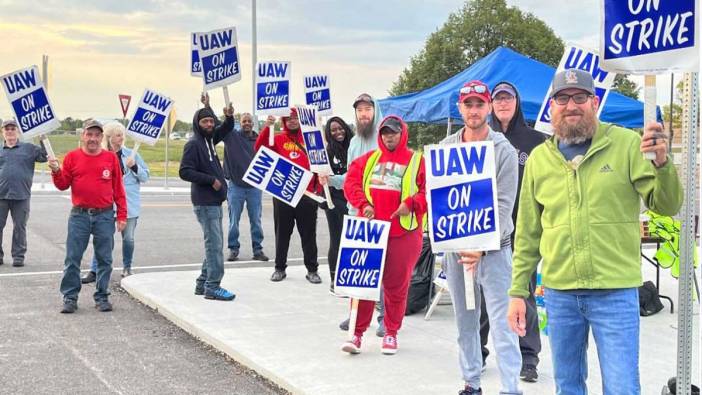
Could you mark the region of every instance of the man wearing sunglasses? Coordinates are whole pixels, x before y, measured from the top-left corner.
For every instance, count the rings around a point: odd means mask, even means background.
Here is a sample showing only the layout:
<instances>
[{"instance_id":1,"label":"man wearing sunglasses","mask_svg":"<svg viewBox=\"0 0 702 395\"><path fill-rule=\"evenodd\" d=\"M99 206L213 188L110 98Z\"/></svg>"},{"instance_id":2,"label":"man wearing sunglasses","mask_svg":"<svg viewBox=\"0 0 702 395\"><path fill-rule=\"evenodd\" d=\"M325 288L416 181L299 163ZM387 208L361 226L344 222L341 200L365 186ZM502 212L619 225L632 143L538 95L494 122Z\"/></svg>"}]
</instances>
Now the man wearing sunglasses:
<instances>
[{"instance_id":1,"label":"man wearing sunglasses","mask_svg":"<svg viewBox=\"0 0 702 395\"><path fill-rule=\"evenodd\" d=\"M639 304L637 288L641 285L639 212L641 199L650 210L665 215L675 215L682 205L682 188L672 161L668 155L668 136L659 124L651 122L646 125L642 137L630 130L599 122L596 115L599 104L592 77L588 72L572 69L556 73L552 83L551 112L554 135L532 152L525 168L518 212L510 306L508 316L512 330L520 336L525 336L525 300L529 295L529 279L540 260L548 317L549 335L557 394L586 393L588 335L591 327L597 348L604 394L637 394L641 392L638 367L639 345ZM648 160L643 157L644 152L655 152L655 159Z\"/></svg>"},{"instance_id":2,"label":"man wearing sunglasses","mask_svg":"<svg viewBox=\"0 0 702 395\"><path fill-rule=\"evenodd\" d=\"M489 124L492 129L503 134L516 150L518 157L518 183L514 208L512 212L512 221L516 223L517 210L523 170L527 160L533 149L544 141L546 136L528 126L523 115L519 93L516 87L507 81L501 81L496 84L491 93L492 103L492 111ZM527 311L526 316L527 322L526 335L519 338L522 361L520 377L524 382L536 382L538 378L537 366L539 362L538 354L542 351L536 302L534 295L534 291L536 287L536 271L533 271L530 282L530 295L527 299ZM490 328L489 318L485 304L485 298L481 297L482 301L480 323L480 334L484 368L489 351L486 347ZM514 233L512 233L512 242L514 239Z\"/></svg>"},{"instance_id":3,"label":"man wearing sunglasses","mask_svg":"<svg viewBox=\"0 0 702 395\"><path fill-rule=\"evenodd\" d=\"M482 362L480 338L481 290L485 298L501 381L500 394L522 394L519 388L519 376L522 363L518 338L509 328L506 317L509 300L507 293L511 282L511 235L514 228L511 216L516 195L518 175L517 153L504 134L494 131L487 121L492 109L492 102L489 88L481 81L470 81L460 90L458 106L465 126L456 133L444 139L440 144L451 144L484 141L493 141L495 148L495 160L499 223L501 241L499 251L464 251L444 254L445 271L453 303L456 322L458 328L459 362L465 385L459 395L481 394L481 374ZM474 276L476 309L468 310L466 306L464 276Z\"/></svg>"}]
</instances>

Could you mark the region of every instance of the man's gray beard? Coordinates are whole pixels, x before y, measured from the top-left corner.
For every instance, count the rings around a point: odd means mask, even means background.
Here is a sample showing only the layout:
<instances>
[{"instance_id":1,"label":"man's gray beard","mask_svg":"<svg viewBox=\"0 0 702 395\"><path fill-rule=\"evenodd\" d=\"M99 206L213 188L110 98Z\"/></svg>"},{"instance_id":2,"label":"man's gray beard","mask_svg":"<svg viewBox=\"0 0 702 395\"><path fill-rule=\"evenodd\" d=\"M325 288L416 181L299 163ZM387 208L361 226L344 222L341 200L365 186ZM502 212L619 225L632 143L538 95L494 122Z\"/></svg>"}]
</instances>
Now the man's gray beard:
<instances>
[{"instance_id":1,"label":"man's gray beard","mask_svg":"<svg viewBox=\"0 0 702 395\"><path fill-rule=\"evenodd\" d=\"M553 129L559 141L565 144L580 144L590 139L594 136L597 126L597 119L594 113L589 116L583 115L576 125L569 125L565 120L565 116L561 115L560 119L553 124L554 128Z\"/></svg>"},{"instance_id":2,"label":"man's gray beard","mask_svg":"<svg viewBox=\"0 0 702 395\"><path fill-rule=\"evenodd\" d=\"M373 132L373 122L371 121L364 125L357 121L357 134L364 138L367 138L371 136Z\"/></svg>"}]
</instances>

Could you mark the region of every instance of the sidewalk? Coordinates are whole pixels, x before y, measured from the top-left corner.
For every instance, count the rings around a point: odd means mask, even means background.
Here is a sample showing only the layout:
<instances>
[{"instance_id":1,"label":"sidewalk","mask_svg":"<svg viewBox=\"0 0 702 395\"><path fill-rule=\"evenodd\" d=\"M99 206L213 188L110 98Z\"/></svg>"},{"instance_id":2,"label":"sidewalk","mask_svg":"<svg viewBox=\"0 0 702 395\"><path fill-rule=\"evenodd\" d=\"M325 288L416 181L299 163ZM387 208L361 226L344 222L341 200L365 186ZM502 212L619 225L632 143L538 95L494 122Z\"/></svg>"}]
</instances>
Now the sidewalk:
<instances>
[{"instance_id":1,"label":"sidewalk","mask_svg":"<svg viewBox=\"0 0 702 395\"><path fill-rule=\"evenodd\" d=\"M380 354L380 338L375 337L375 322L365 335L361 355L351 356L338 350L346 335L337 326L347 313L348 300L329 296L327 274L322 285L311 285L304 279L305 267L288 267L288 278L281 283L270 283L271 268L227 269L222 286L235 292L238 296L234 302L209 301L193 295L194 281L199 272L166 272L137 274L122 280L122 287L134 297L153 308L182 328L293 393L300 394L455 394L462 385L457 359L456 330L451 306L438 306L430 321L424 321L422 314L406 317L398 337L399 351L394 357ZM643 394L657 394L676 370L676 339L677 315L670 315L668 302L664 301L666 309L651 317L642 317L640 369ZM539 383L521 383L525 394L549 394L554 392L548 338L543 335ZM500 381L495 357L493 352L487 360L487 370L482 377L484 394L498 394ZM601 394L601 383L594 342L591 337L589 353L590 368L588 384L591 394ZM665 270L661 275L661 292L673 296L677 306L677 285ZM693 378L699 377L699 339L695 336ZM645 278L652 279L656 272L644 265ZM320 266L320 273L328 273L326 266ZM700 316L695 316L695 334Z\"/></svg>"}]
</instances>

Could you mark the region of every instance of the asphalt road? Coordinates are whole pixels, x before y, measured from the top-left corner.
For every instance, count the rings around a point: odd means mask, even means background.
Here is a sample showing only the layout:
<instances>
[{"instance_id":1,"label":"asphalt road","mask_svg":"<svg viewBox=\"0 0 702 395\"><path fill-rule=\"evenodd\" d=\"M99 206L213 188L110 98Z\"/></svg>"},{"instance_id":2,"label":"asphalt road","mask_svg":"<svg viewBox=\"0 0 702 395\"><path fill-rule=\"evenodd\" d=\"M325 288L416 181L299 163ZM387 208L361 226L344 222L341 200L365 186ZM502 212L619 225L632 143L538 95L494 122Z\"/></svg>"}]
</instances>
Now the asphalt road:
<instances>
[{"instance_id":1,"label":"asphalt road","mask_svg":"<svg viewBox=\"0 0 702 395\"><path fill-rule=\"evenodd\" d=\"M246 368L216 352L132 298L119 288L120 271L115 269L111 286L114 312L100 313L92 307L93 285L84 286L79 299L79 311L73 315L60 315L61 296L58 290L65 253L66 223L71 204L69 193L33 192L28 230L28 250L24 268L12 268L10 256L12 226L9 218L4 233L5 264L0 267L0 393L21 394L25 393L80 394L84 393L149 394L213 393L222 394L277 394L285 392ZM136 247L133 267L135 272L170 270L197 270L202 260L204 248L201 230L195 218L187 193L156 192L143 195L143 210L136 229ZM247 216L243 214L241 222L241 262L227 263L226 268L260 266L273 267L272 260L266 263L247 261L252 256ZM264 250L269 257L274 257L272 201L265 197L263 210ZM319 256L326 256L328 241L326 218L320 209L318 221ZM298 235L294 233L289 252L290 265L300 265L302 254ZM115 235L114 268L121 268L121 236ZM87 270L92 251L90 246L84 257L82 268ZM319 270L326 284L329 280L325 265ZM161 186L164 180L155 180L150 186ZM225 238L228 224L225 205ZM172 186L184 186L176 181Z\"/></svg>"}]
</instances>

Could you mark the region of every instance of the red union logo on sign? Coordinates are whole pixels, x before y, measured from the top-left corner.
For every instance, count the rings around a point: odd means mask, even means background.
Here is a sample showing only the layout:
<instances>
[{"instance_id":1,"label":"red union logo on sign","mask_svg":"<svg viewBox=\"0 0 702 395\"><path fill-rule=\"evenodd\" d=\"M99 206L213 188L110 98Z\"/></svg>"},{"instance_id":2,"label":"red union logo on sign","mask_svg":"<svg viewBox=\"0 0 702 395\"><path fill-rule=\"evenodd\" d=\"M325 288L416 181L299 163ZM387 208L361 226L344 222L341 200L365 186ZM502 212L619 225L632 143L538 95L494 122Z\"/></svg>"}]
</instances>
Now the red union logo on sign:
<instances>
[{"instance_id":1,"label":"red union logo on sign","mask_svg":"<svg viewBox=\"0 0 702 395\"><path fill-rule=\"evenodd\" d=\"M126 116L131 99L131 96L127 95L119 94L119 98L121 107L123 114L124 118Z\"/></svg>"}]
</instances>

